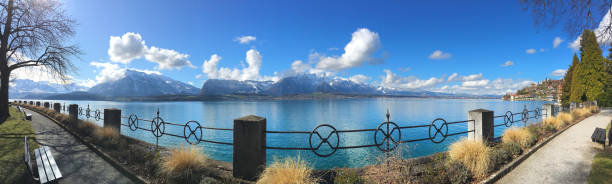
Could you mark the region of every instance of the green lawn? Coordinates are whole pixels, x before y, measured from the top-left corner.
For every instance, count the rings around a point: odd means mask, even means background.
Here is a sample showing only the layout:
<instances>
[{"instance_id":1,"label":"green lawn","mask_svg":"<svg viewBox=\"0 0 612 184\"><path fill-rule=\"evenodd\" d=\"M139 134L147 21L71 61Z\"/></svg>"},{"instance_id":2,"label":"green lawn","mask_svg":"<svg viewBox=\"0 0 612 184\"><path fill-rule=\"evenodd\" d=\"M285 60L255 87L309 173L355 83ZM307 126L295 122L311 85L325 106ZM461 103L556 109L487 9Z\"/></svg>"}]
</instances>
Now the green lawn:
<instances>
[{"instance_id":1,"label":"green lawn","mask_svg":"<svg viewBox=\"0 0 612 184\"><path fill-rule=\"evenodd\" d=\"M592 165L591 171L588 178L588 183L596 184L603 183L612 183L612 148L608 147L602 152L597 154L594 159Z\"/></svg>"},{"instance_id":2,"label":"green lawn","mask_svg":"<svg viewBox=\"0 0 612 184\"><path fill-rule=\"evenodd\" d=\"M23 160L24 156L24 136L33 137L33 129L29 121L22 120L23 118L23 113L18 112L17 109L11 107L10 110L11 117L6 121L0 125L0 183L27 183L27 174L26 167ZM37 144L31 139L29 139L31 151L37 147Z\"/></svg>"}]
</instances>

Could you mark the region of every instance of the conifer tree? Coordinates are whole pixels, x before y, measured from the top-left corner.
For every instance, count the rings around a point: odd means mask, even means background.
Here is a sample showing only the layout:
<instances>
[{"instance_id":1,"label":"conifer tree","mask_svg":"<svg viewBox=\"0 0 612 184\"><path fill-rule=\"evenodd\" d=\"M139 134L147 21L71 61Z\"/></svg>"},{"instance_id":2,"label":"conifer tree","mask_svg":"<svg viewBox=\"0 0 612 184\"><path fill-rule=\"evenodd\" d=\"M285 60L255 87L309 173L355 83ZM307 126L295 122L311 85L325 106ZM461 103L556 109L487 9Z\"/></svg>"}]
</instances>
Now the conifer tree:
<instances>
[{"instance_id":1,"label":"conifer tree","mask_svg":"<svg viewBox=\"0 0 612 184\"><path fill-rule=\"evenodd\" d=\"M603 92L604 86L605 69L604 67L605 63L602 53L602 51L597 41L597 38L593 32L589 30L585 30L583 33L581 43L580 42L581 48L581 61L580 68L578 74L580 81L578 79L579 85L583 87L584 95L587 101L597 100ZM583 97L582 101L586 100Z\"/></svg>"},{"instance_id":2,"label":"conifer tree","mask_svg":"<svg viewBox=\"0 0 612 184\"><path fill-rule=\"evenodd\" d=\"M575 66L577 66L579 64L579 60L577 54L576 56L576 52L573 57L572 63L569 67L563 79L563 85L561 99L561 103L564 105L569 105L570 101L571 88L572 76Z\"/></svg>"}]
</instances>

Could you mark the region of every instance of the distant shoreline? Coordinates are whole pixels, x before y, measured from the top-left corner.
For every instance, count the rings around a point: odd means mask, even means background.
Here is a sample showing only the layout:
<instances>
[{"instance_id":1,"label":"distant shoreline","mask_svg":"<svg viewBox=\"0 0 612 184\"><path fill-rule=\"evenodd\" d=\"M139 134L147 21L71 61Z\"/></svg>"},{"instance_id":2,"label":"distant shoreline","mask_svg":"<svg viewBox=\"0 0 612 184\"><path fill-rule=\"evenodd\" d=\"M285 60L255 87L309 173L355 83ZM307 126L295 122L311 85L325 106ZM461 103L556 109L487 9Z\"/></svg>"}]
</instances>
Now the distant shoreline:
<instances>
[{"instance_id":1,"label":"distant shoreline","mask_svg":"<svg viewBox=\"0 0 612 184\"><path fill-rule=\"evenodd\" d=\"M79 97L71 98L68 96L51 96L40 98L14 98L17 99L29 99L36 100L34 99L49 100L76 100L99 101L119 101L123 102L136 101L192 101L242 101L240 100L248 101L271 100L306 100L329 99L348 99L371 98L411 98L434 99L500 99L499 97L489 96L475 96L477 95L469 96L468 95L462 96L426 96L404 95L367 95L345 94L302 94L278 96L258 95L245 95L235 94L233 95L211 95L207 96L191 95L170 95L160 96L138 97L95 97L91 98L85 97Z\"/></svg>"}]
</instances>

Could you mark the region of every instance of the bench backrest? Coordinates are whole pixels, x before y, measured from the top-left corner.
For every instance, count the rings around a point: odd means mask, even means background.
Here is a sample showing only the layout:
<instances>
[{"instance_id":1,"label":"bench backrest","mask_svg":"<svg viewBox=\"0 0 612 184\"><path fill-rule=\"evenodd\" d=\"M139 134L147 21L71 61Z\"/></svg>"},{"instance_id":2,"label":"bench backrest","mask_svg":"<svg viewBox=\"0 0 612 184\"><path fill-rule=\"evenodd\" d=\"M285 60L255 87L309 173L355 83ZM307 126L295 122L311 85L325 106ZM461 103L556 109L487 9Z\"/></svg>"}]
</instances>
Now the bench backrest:
<instances>
[{"instance_id":1,"label":"bench backrest","mask_svg":"<svg viewBox=\"0 0 612 184\"><path fill-rule=\"evenodd\" d=\"M28 170L31 173L29 174L33 174L32 165L31 161L30 148L27 136L25 136L24 139L24 161Z\"/></svg>"},{"instance_id":2,"label":"bench backrest","mask_svg":"<svg viewBox=\"0 0 612 184\"><path fill-rule=\"evenodd\" d=\"M612 145L612 121L611 119L610 126L610 127L608 131L608 142L609 140L608 144L609 146ZM605 142L604 143L605 145Z\"/></svg>"}]
</instances>

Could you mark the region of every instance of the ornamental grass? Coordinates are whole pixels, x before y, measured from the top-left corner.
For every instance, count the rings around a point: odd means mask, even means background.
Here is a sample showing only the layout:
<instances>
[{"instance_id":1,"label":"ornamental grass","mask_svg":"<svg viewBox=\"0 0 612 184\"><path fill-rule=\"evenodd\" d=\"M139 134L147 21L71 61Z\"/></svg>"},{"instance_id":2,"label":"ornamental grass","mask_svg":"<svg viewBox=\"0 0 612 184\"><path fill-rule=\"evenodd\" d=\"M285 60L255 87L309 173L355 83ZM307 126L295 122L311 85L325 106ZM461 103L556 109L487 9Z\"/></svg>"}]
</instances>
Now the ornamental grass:
<instances>
[{"instance_id":1,"label":"ornamental grass","mask_svg":"<svg viewBox=\"0 0 612 184\"><path fill-rule=\"evenodd\" d=\"M474 176L479 177L484 177L488 170L490 158L490 154L491 148L487 147L481 140L475 140L463 139L450 145L448 153L451 160L459 162L463 164Z\"/></svg>"},{"instance_id":2,"label":"ornamental grass","mask_svg":"<svg viewBox=\"0 0 612 184\"><path fill-rule=\"evenodd\" d=\"M268 167L263 171L257 183L258 184L313 184L318 182L317 178L312 177L312 173L313 169L307 162L303 160L299 157L293 158L289 157L281 160L276 160Z\"/></svg>"},{"instance_id":3,"label":"ornamental grass","mask_svg":"<svg viewBox=\"0 0 612 184\"><path fill-rule=\"evenodd\" d=\"M525 128L521 128L513 127L505 130L502 136L502 142L505 144L515 144L519 146L523 150L529 147L535 143L537 139L536 138L536 137L532 132Z\"/></svg>"}]
</instances>

